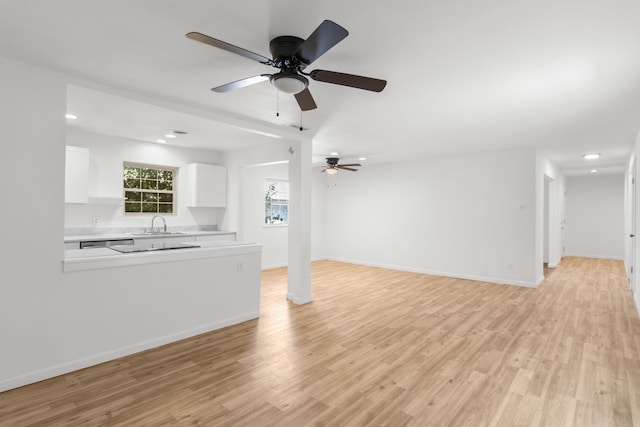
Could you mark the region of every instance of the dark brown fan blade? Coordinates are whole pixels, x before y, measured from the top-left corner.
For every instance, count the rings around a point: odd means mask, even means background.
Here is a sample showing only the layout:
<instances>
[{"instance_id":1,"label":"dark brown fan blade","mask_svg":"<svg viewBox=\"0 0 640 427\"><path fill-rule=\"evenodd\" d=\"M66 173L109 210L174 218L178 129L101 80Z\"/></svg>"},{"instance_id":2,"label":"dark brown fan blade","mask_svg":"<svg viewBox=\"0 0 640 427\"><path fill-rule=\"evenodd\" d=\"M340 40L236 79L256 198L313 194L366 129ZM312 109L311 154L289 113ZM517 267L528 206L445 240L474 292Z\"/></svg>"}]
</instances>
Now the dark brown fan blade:
<instances>
[{"instance_id":1,"label":"dark brown fan blade","mask_svg":"<svg viewBox=\"0 0 640 427\"><path fill-rule=\"evenodd\" d=\"M351 171L358 171L358 170L353 168L342 166L344 165L338 165L337 168L339 169Z\"/></svg>"},{"instance_id":2,"label":"dark brown fan blade","mask_svg":"<svg viewBox=\"0 0 640 427\"><path fill-rule=\"evenodd\" d=\"M342 167L346 166L348 167L355 166L359 167L363 165L359 164L355 164L355 163L353 164L339 164L338 166Z\"/></svg>"},{"instance_id":3,"label":"dark brown fan blade","mask_svg":"<svg viewBox=\"0 0 640 427\"><path fill-rule=\"evenodd\" d=\"M270 75L264 74L243 79L210 89L215 92L222 93L228 92L233 90L238 89L269 80Z\"/></svg>"},{"instance_id":4,"label":"dark brown fan blade","mask_svg":"<svg viewBox=\"0 0 640 427\"><path fill-rule=\"evenodd\" d=\"M329 83L377 92L381 92L385 87L387 82L383 80L367 77L336 72L323 70L314 70L309 75L313 80Z\"/></svg>"},{"instance_id":5,"label":"dark brown fan blade","mask_svg":"<svg viewBox=\"0 0 640 427\"><path fill-rule=\"evenodd\" d=\"M304 90L294 95L302 111L307 111L312 110L318 108L308 88L305 88Z\"/></svg>"},{"instance_id":6,"label":"dark brown fan blade","mask_svg":"<svg viewBox=\"0 0 640 427\"><path fill-rule=\"evenodd\" d=\"M339 25L329 20L324 20L304 42L299 47L294 55L306 66L310 64L342 40L348 36L348 31Z\"/></svg>"},{"instance_id":7,"label":"dark brown fan blade","mask_svg":"<svg viewBox=\"0 0 640 427\"><path fill-rule=\"evenodd\" d=\"M197 41L231 52L267 65L273 65L272 60L266 57L228 43L208 36L197 32L191 32L186 34L187 38Z\"/></svg>"}]
</instances>

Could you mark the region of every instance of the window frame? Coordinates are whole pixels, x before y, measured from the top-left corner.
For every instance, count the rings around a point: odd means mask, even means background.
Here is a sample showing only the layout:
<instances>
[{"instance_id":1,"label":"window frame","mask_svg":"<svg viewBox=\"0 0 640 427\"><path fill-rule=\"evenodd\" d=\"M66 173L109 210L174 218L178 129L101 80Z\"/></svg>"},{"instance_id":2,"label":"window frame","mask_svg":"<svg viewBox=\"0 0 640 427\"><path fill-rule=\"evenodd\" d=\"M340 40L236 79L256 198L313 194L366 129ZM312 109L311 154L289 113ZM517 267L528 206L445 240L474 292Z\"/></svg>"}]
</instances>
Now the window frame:
<instances>
[{"instance_id":1,"label":"window frame","mask_svg":"<svg viewBox=\"0 0 640 427\"><path fill-rule=\"evenodd\" d=\"M281 178L268 178L268 177L264 179L263 191L264 197L264 207L263 226L268 228L275 227L288 227L289 223L289 215L290 193L289 180ZM267 206L268 201L267 198L268 197L267 188L274 183L287 183L286 202L282 202L270 203L273 205L282 206L286 206L286 222L271 223L267 222L267 209L269 209Z\"/></svg>"},{"instance_id":2,"label":"window frame","mask_svg":"<svg viewBox=\"0 0 640 427\"><path fill-rule=\"evenodd\" d=\"M127 161L123 161L121 178L122 180L121 185L123 190L122 194L123 206L122 211L124 216L128 216L132 217L139 216L152 216L156 215L169 216L173 216L177 215L177 210L178 206L177 201L178 196L177 185L179 168L174 166L151 164ZM153 169L157 171L168 171L172 172L172 190L151 190L140 188L129 188L125 187L125 172L126 168L138 168ZM127 191L134 191L142 193L168 194L172 194L172 212L159 212L158 209L154 212L126 212L126 205L127 201L126 196ZM156 203L157 207L161 204L159 200Z\"/></svg>"}]
</instances>

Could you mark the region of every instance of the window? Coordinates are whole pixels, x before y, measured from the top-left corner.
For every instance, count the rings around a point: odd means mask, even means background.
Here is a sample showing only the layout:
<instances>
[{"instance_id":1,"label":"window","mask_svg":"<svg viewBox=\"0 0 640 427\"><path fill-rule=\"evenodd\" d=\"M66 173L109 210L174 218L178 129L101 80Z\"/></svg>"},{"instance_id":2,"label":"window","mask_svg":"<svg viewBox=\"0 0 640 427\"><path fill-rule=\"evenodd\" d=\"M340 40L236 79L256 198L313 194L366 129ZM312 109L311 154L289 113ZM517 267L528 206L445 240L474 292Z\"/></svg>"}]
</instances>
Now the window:
<instances>
[{"instance_id":1,"label":"window","mask_svg":"<svg viewBox=\"0 0 640 427\"><path fill-rule=\"evenodd\" d=\"M124 163L123 179L124 195L124 210L125 214L171 214L175 212L175 201L176 197L175 188L175 182L177 169L169 167L159 166Z\"/></svg>"},{"instance_id":2,"label":"window","mask_svg":"<svg viewBox=\"0 0 640 427\"><path fill-rule=\"evenodd\" d=\"M265 225L284 225L288 224L289 185L288 180L274 179L266 179L264 184L265 196Z\"/></svg>"}]
</instances>

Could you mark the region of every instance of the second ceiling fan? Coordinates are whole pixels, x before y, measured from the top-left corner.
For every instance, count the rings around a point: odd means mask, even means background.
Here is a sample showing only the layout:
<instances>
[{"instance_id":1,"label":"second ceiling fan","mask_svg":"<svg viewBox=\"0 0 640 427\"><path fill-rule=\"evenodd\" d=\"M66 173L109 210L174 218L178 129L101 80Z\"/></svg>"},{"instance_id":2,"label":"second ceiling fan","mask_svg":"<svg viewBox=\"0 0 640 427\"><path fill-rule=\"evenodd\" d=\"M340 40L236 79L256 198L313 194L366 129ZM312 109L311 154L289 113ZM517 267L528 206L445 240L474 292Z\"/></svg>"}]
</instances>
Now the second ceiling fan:
<instances>
[{"instance_id":1,"label":"second ceiling fan","mask_svg":"<svg viewBox=\"0 0 640 427\"><path fill-rule=\"evenodd\" d=\"M223 93L269 80L277 89L294 95L302 111L312 110L318 108L308 88L309 78L318 81L377 92L381 92L387 84L385 80L325 70L316 70L306 73L304 69L342 40L348 35L348 31L339 25L329 20L324 20L306 40L293 36L286 35L277 37L271 40L270 45L271 59L228 43L197 32L191 32L185 35L190 39L201 42L279 69L276 74L262 74L246 78L219 86L213 88L212 91Z\"/></svg>"},{"instance_id":2,"label":"second ceiling fan","mask_svg":"<svg viewBox=\"0 0 640 427\"><path fill-rule=\"evenodd\" d=\"M321 172L325 172L329 174L333 174L337 173L339 169L355 172L359 170L354 167L359 167L362 165L358 163L342 164L339 163L340 158L336 157L329 157L325 159L326 161L326 165L325 169L321 170Z\"/></svg>"}]
</instances>

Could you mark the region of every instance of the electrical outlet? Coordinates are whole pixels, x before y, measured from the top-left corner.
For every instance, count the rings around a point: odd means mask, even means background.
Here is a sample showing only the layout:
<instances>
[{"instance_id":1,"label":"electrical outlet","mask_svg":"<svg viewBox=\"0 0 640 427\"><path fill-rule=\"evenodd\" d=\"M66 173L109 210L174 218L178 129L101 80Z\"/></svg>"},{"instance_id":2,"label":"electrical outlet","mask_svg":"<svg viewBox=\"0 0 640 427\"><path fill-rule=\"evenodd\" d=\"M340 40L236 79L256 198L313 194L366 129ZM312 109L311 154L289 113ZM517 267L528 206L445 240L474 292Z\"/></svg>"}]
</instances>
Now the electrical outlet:
<instances>
[{"instance_id":1,"label":"electrical outlet","mask_svg":"<svg viewBox=\"0 0 640 427\"><path fill-rule=\"evenodd\" d=\"M97 226L100 224L100 220L98 216L92 218L92 225Z\"/></svg>"},{"instance_id":2,"label":"electrical outlet","mask_svg":"<svg viewBox=\"0 0 640 427\"><path fill-rule=\"evenodd\" d=\"M237 264L237 272L242 272L244 271L244 267L243 262L238 261Z\"/></svg>"},{"instance_id":3,"label":"electrical outlet","mask_svg":"<svg viewBox=\"0 0 640 427\"><path fill-rule=\"evenodd\" d=\"M513 264L508 264L507 266L507 270L510 271L514 270L513 269Z\"/></svg>"}]
</instances>

